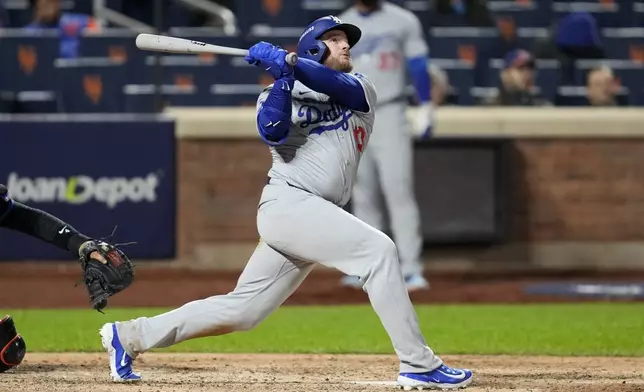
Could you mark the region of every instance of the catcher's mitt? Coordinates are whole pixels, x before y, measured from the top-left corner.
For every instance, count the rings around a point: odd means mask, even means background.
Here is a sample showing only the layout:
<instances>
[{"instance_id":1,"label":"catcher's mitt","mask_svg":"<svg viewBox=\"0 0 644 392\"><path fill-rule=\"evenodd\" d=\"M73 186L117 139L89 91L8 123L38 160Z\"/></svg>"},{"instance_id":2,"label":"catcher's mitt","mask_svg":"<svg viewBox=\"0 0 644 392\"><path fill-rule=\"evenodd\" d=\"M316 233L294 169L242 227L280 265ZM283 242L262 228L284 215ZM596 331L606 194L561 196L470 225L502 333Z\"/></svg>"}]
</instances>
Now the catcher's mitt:
<instances>
[{"instance_id":1,"label":"catcher's mitt","mask_svg":"<svg viewBox=\"0 0 644 392\"><path fill-rule=\"evenodd\" d=\"M111 296L121 291L130 286L134 279L134 266L125 254L120 250L114 246L105 242L97 240L91 240L82 244L79 250L80 261L84 272L84 283L87 289L90 298L91 306L99 312L107 305L107 299ZM97 252L104 260L92 257L92 252Z\"/></svg>"}]
</instances>

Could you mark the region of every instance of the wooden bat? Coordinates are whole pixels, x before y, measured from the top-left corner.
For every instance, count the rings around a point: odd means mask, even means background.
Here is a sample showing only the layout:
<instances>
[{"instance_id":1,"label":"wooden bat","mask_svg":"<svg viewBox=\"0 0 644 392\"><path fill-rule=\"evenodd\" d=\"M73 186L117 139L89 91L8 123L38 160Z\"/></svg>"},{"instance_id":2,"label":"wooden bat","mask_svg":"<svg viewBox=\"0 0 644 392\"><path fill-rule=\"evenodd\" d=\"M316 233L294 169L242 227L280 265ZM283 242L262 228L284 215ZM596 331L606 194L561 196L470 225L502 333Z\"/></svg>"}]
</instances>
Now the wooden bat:
<instances>
[{"instance_id":1,"label":"wooden bat","mask_svg":"<svg viewBox=\"0 0 644 392\"><path fill-rule=\"evenodd\" d=\"M136 47L142 50L172 53L194 54L205 53L209 53L225 55L240 56L244 56L248 55L248 49L235 48L210 44L206 43L182 38L159 35L142 33L137 36L136 41ZM286 61L289 65L294 66L298 60L298 55L292 52L287 54Z\"/></svg>"}]
</instances>

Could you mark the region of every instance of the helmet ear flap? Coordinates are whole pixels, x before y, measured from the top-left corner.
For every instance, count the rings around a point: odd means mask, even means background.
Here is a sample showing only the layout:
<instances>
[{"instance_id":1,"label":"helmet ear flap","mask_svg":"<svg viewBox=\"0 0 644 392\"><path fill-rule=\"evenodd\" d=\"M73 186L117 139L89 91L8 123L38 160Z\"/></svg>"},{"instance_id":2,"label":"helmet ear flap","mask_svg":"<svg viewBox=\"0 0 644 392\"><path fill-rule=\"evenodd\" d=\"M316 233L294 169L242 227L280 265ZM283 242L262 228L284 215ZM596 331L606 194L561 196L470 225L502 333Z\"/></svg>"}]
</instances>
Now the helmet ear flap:
<instances>
[{"instance_id":1,"label":"helmet ear flap","mask_svg":"<svg viewBox=\"0 0 644 392\"><path fill-rule=\"evenodd\" d=\"M315 46L313 46L305 51L305 52L310 58L315 60L319 63L323 63L326 58L327 58L329 54L329 50L327 45L323 41L318 41Z\"/></svg>"},{"instance_id":2,"label":"helmet ear flap","mask_svg":"<svg viewBox=\"0 0 644 392\"><path fill-rule=\"evenodd\" d=\"M323 46L323 53L320 59L319 63L324 63L324 62L329 55L330 53L330 51L328 47L324 42L319 42L322 44L319 46Z\"/></svg>"}]
</instances>

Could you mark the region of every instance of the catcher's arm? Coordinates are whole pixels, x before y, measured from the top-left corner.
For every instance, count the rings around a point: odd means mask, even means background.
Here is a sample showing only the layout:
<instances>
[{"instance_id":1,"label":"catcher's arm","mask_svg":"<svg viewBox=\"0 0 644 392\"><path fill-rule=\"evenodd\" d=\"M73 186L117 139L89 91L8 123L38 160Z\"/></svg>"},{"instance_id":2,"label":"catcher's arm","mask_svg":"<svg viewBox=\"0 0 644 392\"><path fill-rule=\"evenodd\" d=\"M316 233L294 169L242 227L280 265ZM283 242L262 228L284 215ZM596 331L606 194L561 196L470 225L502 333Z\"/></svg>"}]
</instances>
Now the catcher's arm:
<instances>
[{"instance_id":1,"label":"catcher's arm","mask_svg":"<svg viewBox=\"0 0 644 392\"><path fill-rule=\"evenodd\" d=\"M74 227L54 216L46 212L23 204L8 197L8 192L6 186L0 184L0 226L32 236L64 250L70 251L76 256L82 244L90 239L90 238L78 232Z\"/></svg>"},{"instance_id":2,"label":"catcher's arm","mask_svg":"<svg viewBox=\"0 0 644 392\"><path fill-rule=\"evenodd\" d=\"M80 233L70 225L56 217L44 211L27 206L8 197L8 192L6 186L0 184L0 226L32 236L74 254L79 259L84 272L84 282L87 288L93 308L100 311L107 305L107 298L128 287L133 282L133 265L125 254L114 246L102 241L92 239Z\"/></svg>"}]
</instances>

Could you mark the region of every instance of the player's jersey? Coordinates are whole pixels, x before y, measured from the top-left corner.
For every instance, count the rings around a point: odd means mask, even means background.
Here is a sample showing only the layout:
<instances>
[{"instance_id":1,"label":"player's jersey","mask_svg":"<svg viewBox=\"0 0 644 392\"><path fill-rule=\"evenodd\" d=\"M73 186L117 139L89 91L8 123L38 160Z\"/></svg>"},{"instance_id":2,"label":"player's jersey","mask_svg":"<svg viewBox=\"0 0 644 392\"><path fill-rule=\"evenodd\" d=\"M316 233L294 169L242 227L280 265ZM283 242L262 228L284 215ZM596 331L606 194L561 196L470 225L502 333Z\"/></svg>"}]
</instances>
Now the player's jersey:
<instances>
[{"instance_id":1,"label":"player's jersey","mask_svg":"<svg viewBox=\"0 0 644 392\"><path fill-rule=\"evenodd\" d=\"M296 80L292 93L292 113L291 124L287 138L283 144L270 147L273 163L268 175L272 178L284 180L293 186L299 187L343 207L349 201L362 151L366 146L376 117L372 108L367 112L353 111L330 100L329 96L313 91ZM375 107L377 100L375 88L363 75L353 74L362 85L370 108ZM270 91L272 84L259 95L257 107L258 110Z\"/></svg>"},{"instance_id":2,"label":"player's jersey","mask_svg":"<svg viewBox=\"0 0 644 392\"><path fill-rule=\"evenodd\" d=\"M351 54L355 71L366 75L373 83L378 91L378 99L379 105L404 98L406 85L407 59L422 56L428 56L428 48L424 38L420 22L414 14L403 8L387 2L383 2L380 9L366 16L361 15L353 6L338 17L344 22L354 24L362 30L361 40L351 50Z\"/></svg>"}]
</instances>

